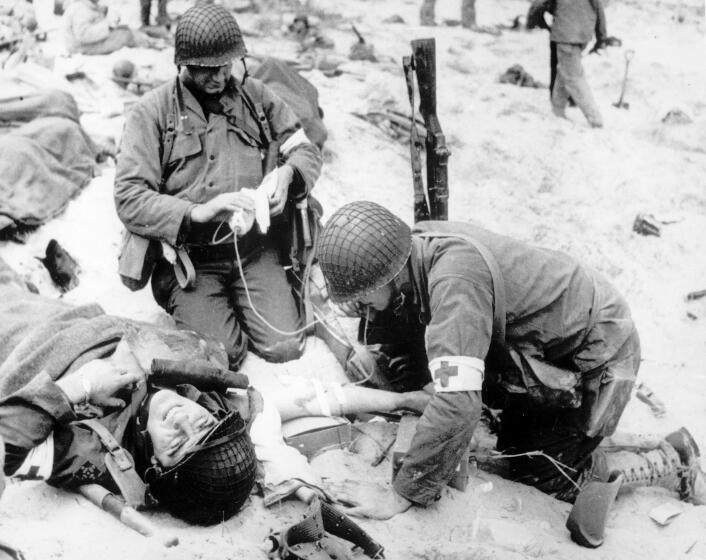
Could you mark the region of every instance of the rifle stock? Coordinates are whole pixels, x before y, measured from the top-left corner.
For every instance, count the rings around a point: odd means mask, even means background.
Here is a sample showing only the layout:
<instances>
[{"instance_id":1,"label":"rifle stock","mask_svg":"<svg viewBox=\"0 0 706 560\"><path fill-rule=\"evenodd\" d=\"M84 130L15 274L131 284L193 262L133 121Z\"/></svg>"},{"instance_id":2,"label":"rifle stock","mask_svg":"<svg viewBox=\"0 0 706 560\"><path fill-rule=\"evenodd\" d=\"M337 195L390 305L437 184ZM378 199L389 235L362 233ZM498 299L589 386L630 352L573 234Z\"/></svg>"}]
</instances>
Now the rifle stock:
<instances>
[{"instance_id":1,"label":"rifle stock","mask_svg":"<svg viewBox=\"0 0 706 560\"><path fill-rule=\"evenodd\" d=\"M419 108L425 123L427 134L425 142L427 165L427 190L429 201L429 209L431 220L448 220L448 158L450 154L437 114L436 99L436 84L435 39L425 39L413 40L412 44L414 69L416 73L420 96L420 103Z\"/></svg>"}]
</instances>

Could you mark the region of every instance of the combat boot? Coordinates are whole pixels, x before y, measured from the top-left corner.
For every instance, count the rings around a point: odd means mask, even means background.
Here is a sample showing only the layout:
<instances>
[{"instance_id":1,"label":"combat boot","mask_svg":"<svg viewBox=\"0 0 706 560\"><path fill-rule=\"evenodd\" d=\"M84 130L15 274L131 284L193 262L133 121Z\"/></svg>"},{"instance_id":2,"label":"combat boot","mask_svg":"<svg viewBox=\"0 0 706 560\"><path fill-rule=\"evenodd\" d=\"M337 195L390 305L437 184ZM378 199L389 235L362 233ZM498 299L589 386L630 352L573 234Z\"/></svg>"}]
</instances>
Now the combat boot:
<instances>
[{"instance_id":1,"label":"combat boot","mask_svg":"<svg viewBox=\"0 0 706 560\"><path fill-rule=\"evenodd\" d=\"M666 436L665 440L676 450L679 455L683 470L683 474L679 491L681 499L696 505L706 505L706 478L700 466L700 452L698 446L690 433L686 428L682 427L681 429Z\"/></svg>"},{"instance_id":2,"label":"combat boot","mask_svg":"<svg viewBox=\"0 0 706 560\"><path fill-rule=\"evenodd\" d=\"M682 465L678 452L668 443L662 440L658 448L648 451L639 452L631 451L616 451L606 453L606 468L609 473L621 473L623 477L622 488L634 488L646 486L659 486L675 491L679 491L681 484Z\"/></svg>"},{"instance_id":3,"label":"combat boot","mask_svg":"<svg viewBox=\"0 0 706 560\"><path fill-rule=\"evenodd\" d=\"M682 428L670 434L660 443L658 448L648 451L639 452L629 451L617 451L605 453L605 464L603 468L608 473L623 473L623 487L658 486L678 492L681 499L697 505L706 505L706 479L700 467L700 455L698 446L686 428Z\"/></svg>"}]
</instances>

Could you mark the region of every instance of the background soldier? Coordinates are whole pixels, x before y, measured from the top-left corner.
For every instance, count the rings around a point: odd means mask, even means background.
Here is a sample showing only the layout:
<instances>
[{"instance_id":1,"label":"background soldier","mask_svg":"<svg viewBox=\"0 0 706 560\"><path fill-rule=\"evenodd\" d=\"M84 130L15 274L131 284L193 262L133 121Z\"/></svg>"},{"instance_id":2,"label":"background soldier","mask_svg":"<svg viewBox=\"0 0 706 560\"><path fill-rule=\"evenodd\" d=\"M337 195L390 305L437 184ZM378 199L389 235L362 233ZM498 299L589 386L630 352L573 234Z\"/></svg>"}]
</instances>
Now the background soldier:
<instances>
[{"instance_id":1,"label":"background soldier","mask_svg":"<svg viewBox=\"0 0 706 560\"><path fill-rule=\"evenodd\" d=\"M475 0L462 0L461 11L461 25L465 28L472 29L476 27L476 21ZM436 0L424 0L420 12L420 25L432 26L436 25L435 20L435 8Z\"/></svg>"}]
</instances>

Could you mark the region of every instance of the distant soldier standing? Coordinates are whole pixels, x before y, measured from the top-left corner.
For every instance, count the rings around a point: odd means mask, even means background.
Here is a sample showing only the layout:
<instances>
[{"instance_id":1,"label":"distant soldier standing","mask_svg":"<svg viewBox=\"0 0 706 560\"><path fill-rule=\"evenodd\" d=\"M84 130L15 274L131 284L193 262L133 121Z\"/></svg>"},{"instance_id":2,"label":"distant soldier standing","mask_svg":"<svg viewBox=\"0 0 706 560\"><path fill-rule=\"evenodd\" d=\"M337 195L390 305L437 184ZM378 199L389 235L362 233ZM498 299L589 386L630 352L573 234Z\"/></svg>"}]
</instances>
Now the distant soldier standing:
<instances>
[{"instance_id":1,"label":"distant soldier standing","mask_svg":"<svg viewBox=\"0 0 706 560\"><path fill-rule=\"evenodd\" d=\"M603 127L603 119L587 82L581 60L582 53L595 34L596 42L591 52L597 52L607 46L606 18L601 0L533 0L528 17L528 27L542 27L550 30L550 86L552 109L555 115L566 118L565 111L571 100L580 108L590 125L595 128ZM553 14L553 22L550 29L544 20L544 12Z\"/></svg>"},{"instance_id":2,"label":"distant soldier standing","mask_svg":"<svg viewBox=\"0 0 706 560\"><path fill-rule=\"evenodd\" d=\"M461 23L464 28L468 28L470 29L476 27L476 21L475 0L462 0L461 13ZM436 0L424 0L420 12L420 25L431 26L436 25L435 20L435 8Z\"/></svg>"}]
</instances>

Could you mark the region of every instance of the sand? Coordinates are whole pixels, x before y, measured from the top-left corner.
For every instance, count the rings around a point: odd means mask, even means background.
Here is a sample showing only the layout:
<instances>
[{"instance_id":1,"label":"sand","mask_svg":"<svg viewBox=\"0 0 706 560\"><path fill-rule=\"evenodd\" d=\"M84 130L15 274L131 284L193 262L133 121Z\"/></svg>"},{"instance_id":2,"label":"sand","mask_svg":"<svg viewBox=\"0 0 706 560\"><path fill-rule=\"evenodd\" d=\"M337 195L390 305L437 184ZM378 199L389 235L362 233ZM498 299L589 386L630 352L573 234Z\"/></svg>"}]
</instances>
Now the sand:
<instances>
[{"instance_id":1,"label":"sand","mask_svg":"<svg viewBox=\"0 0 706 560\"><path fill-rule=\"evenodd\" d=\"M534 78L548 83L548 38L546 32L505 31L499 36L446 26L419 28L417 0L310 1L337 47L328 58L344 61L355 38L349 28L352 21L374 48L381 62L344 62L342 76L329 79L316 69L303 74L318 87L330 136L325 149L325 168L315 190L328 215L346 202L363 198L382 203L412 222L412 187L407 145L351 114L388 107L409 108L400 63L412 38L437 38L438 112L449 146L450 217L457 220L473 220L496 231L571 253L607 275L628 299L641 335L644 356L640 377L668 407L666 416L657 419L637 398L630 401L619 430L659 436L685 424L706 449L706 299L687 303L686 293L706 289L706 123L703 4L697 1L612 1L607 9L609 33L622 38L624 47L585 57L584 66L607 127L592 131L575 108L564 121L551 115L547 91L497 83L497 77L513 64L521 64ZM706 558L706 509L679 502L674 494L662 489L643 489L621 495L609 516L605 544L595 552L573 545L564 526L569 506L530 488L478 471L464 493L448 488L439 502L425 510L415 508L387 522L363 521L362 525L386 547L386 558L443 560L541 558L641 559ZM37 483L11 484L0 502L0 538L12 542L31 559L266 558L262 544L268 533L300 518L304 505L291 501L267 511L255 496L239 516L212 529L189 527L163 513L149 515L167 533L180 535L180 546L168 549L131 531L77 496ZM62 297L75 303L98 301L107 312L168 325L171 320L153 301L148 290L132 294L118 282L116 259L121 228L112 203L114 168L110 162L61 216L34 232L25 244L1 243L0 255L48 295L61 297L38 260L50 238L56 238L81 264L80 286ZM174 74L171 49L157 53L136 48L105 57L56 58L57 75L67 68L82 68L96 81L96 88L69 86L48 71L28 70L41 84L54 83L74 92L84 112L83 122L90 133L120 137L123 104L132 100L107 80L114 60L134 59L145 75L165 80ZM286 374L341 378L340 369L322 342L310 339L303 359L276 367L250 355L243 370L251 376ZM294 13L270 11L268 15L243 14L239 19L246 30L270 29L265 37L246 37L251 52L296 58L296 45L277 31ZM330 479L352 478L390 481L389 460L374 469L364 455L341 450L323 454L312 462L319 473ZM527 2L516 0L478 1L478 25L508 24L526 10ZM632 231L633 219L642 211L663 220L661 237L638 235ZM626 98L630 110L613 108L620 91L626 47L635 50ZM660 527L647 516L652 508L667 503L682 511L667 527ZM137 2L110 2L127 23L138 24ZM691 124L663 124L662 117L673 107L688 113ZM437 3L437 19L458 18L459 1ZM36 1L43 27L57 27L48 1ZM59 52L60 36L52 32L45 49L51 57ZM398 13L406 24L382 24L383 18ZM169 10L182 11L188 3L173 1Z\"/></svg>"}]
</instances>

